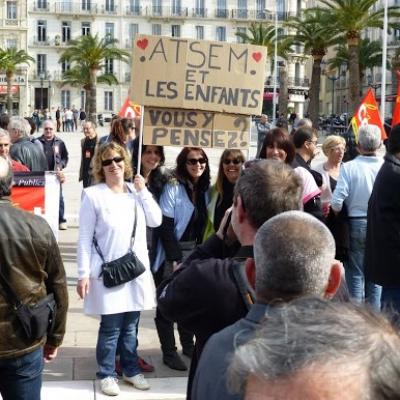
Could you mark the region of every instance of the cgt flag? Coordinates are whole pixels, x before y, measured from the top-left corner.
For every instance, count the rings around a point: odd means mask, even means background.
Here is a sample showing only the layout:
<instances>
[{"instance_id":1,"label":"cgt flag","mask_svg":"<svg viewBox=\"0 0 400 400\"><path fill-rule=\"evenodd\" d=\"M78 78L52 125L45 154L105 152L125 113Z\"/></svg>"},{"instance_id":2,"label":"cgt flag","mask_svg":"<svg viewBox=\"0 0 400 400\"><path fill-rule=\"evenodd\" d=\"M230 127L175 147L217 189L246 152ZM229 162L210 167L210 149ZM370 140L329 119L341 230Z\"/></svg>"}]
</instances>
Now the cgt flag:
<instances>
[{"instance_id":1,"label":"cgt flag","mask_svg":"<svg viewBox=\"0 0 400 400\"><path fill-rule=\"evenodd\" d=\"M358 131L361 126L368 124L372 125L376 125L380 128L381 132L381 137L383 141L387 136L383 127L381 119L379 112L379 108L374 95L371 89L369 89L356 110L352 119L351 122L354 134L357 142L358 142Z\"/></svg>"},{"instance_id":2,"label":"cgt flag","mask_svg":"<svg viewBox=\"0 0 400 400\"><path fill-rule=\"evenodd\" d=\"M398 85L397 83L397 93L396 100L392 116L392 123L391 127L392 129L395 125L400 124L400 72L398 71L396 71Z\"/></svg>"},{"instance_id":3,"label":"cgt flag","mask_svg":"<svg viewBox=\"0 0 400 400\"><path fill-rule=\"evenodd\" d=\"M141 106L136 104L129 100L127 97L121 109L118 114L121 118L128 118L133 119L136 117L140 117L141 115Z\"/></svg>"}]
</instances>

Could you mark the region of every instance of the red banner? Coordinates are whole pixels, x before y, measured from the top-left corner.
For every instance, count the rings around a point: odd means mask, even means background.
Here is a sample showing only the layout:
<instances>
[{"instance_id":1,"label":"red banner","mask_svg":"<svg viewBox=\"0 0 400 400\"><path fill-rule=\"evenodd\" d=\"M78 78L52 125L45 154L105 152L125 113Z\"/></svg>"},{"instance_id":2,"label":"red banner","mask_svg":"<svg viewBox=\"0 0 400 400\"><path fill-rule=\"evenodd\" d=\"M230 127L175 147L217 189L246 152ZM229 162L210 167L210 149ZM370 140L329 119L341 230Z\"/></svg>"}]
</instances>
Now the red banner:
<instances>
[{"instance_id":1,"label":"red banner","mask_svg":"<svg viewBox=\"0 0 400 400\"><path fill-rule=\"evenodd\" d=\"M141 106L136 104L132 102L127 98L124 103L118 115L122 118L128 118L132 119L136 117L140 117L141 115Z\"/></svg>"},{"instance_id":2,"label":"red banner","mask_svg":"<svg viewBox=\"0 0 400 400\"><path fill-rule=\"evenodd\" d=\"M19 86L14 85L12 86L11 87L11 94L15 94L19 92ZM0 85L0 94L7 94L7 86L5 85Z\"/></svg>"}]
</instances>

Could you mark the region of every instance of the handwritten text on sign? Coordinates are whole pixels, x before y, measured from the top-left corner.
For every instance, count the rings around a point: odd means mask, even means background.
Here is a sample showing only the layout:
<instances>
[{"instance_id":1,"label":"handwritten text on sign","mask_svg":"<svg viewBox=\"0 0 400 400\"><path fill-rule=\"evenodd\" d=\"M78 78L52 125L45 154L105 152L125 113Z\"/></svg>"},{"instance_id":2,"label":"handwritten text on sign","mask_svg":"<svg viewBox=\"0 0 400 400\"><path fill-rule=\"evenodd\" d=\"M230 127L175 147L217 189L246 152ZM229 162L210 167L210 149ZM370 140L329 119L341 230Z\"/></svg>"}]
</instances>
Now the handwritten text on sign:
<instances>
[{"instance_id":1,"label":"handwritten text on sign","mask_svg":"<svg viewBox=\"0 0 400 400\"><path fill-rule=\"evenodd\" d=\"M250 121L248 117L194 110L186 110L166 109L146 107L144 117L144 135L143 140L144 144L150 144L161 145L207 147L224 148L247 149L249 145L249 137Z\"/></svg>"},{"instance_id":2,"label":"handwritten text on sign","mask_svg":"<svg viewBox=\"0 0 400 400\"><path fill-rule=\"evenodd\" d=\"M131 87L132 101L142 105L175 108L198 109L210 111L252 115L261 113L263 96L263 87L265 79L266 48L259 46L219 42L199 41L186 39L155 36L137 35L134 42L132 83Z\"/></svg>"}]
</instances>

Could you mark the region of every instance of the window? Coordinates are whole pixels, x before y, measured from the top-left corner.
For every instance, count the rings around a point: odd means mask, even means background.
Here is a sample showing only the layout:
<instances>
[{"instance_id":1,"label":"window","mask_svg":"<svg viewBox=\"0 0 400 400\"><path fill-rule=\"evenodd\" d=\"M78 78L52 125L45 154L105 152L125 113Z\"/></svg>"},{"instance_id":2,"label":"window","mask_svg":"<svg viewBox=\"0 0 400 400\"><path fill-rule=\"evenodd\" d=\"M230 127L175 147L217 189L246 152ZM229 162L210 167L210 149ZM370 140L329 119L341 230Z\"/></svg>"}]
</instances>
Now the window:
<instances>
[{"instance_id":1,"label":"window","mask_svg":"<svg viewBox=\"0 0 400 400\"><path fill-rule=\"evenodd\" d=\"M38 42L45 42L47 34L46 33L47 29L47 25L46 21L40 20L39 20L37 24L37 30Z\"/></svg>"},{"instance_id":2,"label":"window","mask_svg":"<svg viewBox=\"0 0 400 400\"><path fill-rule=\"evenodd\" d=\"M237 0L237 8L238 8L237 12L237 16L240 18L247 18L247 0Z\"/></svg>"},{"instance_id":3,"label":"window","mask_svg":"<svg viewBox=\"0 0 400 400\"><path fill-rule=\"evenodd\" d=\"M204 26L197 26L195 27L196 29L196 39L199 40L203 40L204 38Z\"/></svg>"},{"instance_id":4,"label":"window","mask_svg":"<svg viewBox=\"0 0 400 400\"><path fill-rule=\"evenodd\" d=\"M399 39L400 37L400 30L399 28L395 28L393 31L394 37L395 39Z\"/></svg>"},{"instance_id":5,"label":"window","mask_svg":"<svg viewBox=\"0 0 400 400\"><path fill-rule=\"evenodd\" d=\"M82 36L85 36L90 35L91 27L91 26L90 22L82 22L81 27L82 32Z\"/></svg>"},{"instance_id":6,"label":"window","mask_svg":"<svg viewBox=\"0 0 400 400\"><path fill-rule=\"evenodd\" d=\"M17 19L17 2L15 1L8 1L7 4L7 19Z\"/></svg>"},{"instance_id":7,"label":"window","mask_svg":"<svg viewBox=\"0 0 400 400\"><path fill-rule=\"evenodd\" d=\"M114 39L114 23L106 23L105 26L105 38L108 39Z\"/></svg>"},{"instance_id":8,"label":"window","mask_svg":"<svg viewBox=\"0 0 400 400\"><path fill-rule=\"evenodd\" d=\"M37 8L40 9L47 9L48 7L48 5L47 0L37 0Z\"/></svg>"},{"instance_id":9,"label":"window","mask_svg":"<svg viewBox=\"0 0 400 400\"><path fill-rule=\"evenodd\" d=\"M91 0L81 0L82 2L81 1L82 10L86 11L90 11L91 9Z\"/></svg>"},{"instance_id":10,"label":"window","mask_svg":"<svg viewBox=\"0 0 400 400\"><path fill-rule=\"evenodd\" d=\"M80 95L80 108L84 110L85 108L86 94L84 90L81 90Z\"/></svg>"},{"instance_id":11,"label":"window","mask_svg":"<svg viewBox=\"0 0 400 400\"><path fill-rule=\"evenodd\" d=\"M182 12L181 4L181 0L172 0L172 15L175 15L180 16Z\"/></svg>"},{"instance_id":12,"label":"window","mask_svg":"<svg viewBox=\"0 0 400 400\"><path fill-rule=\"evenodd\" d=\"M6 39L6 48L9 49L13 48L17 48L17 39L15 38L8 38L10 39Z\"/></svg>"},{"instance_id":13,"label":"window","mask_svg":"<svg viewBox=\"0 0 400 400\"><path fill-rule=\"evenodd\" d=\"M134 39L135 35L139 33L139 25L137 24L129 24L129 43L132 43Z\"/></svg>"},{"instance_id":14,"label":"window","mask_svg":"<svg viewBox=\"0 0 400 400\"><path fill-rule=\"evenodd\" d=\"M68 90L61 90L61 107L64 108L70 108L70 91Z\"/></svg>"},{"instance_id":15,"label":"window","mask_svg":"<svg viewBox=\"0 0 400 400\"><path fill-rule=\"evenodd\" d=\"M113 63L113 59L105 59L105 73L108 74L113 74L114 72Z\"/></svg>"},{"instance_id":16,"label":"window","mask_svg":"<svg viewBox=\"0 0 400 400\"><path fill-rule=\"evenodd\" d=\"M66 61L64 61L61 63L61 67L62 73L64 73L70 69L70 62Z\"/></svg>"},{"instance_id":17,"label":"window","mask_svg":"<svg viewBox=\"0 0 400 400\"><path fill-rule=\"evenodd\" d=\"M114 2L114 0L106 0L105 4L105 8L107 12L114 12L116 9Z\"/></svg>"},{"instance_id":18,"label":"window","mask_svg":"<svg viewBox=\"0 0 400 400\"><path fill-rule=\"evenodd\" d=\"M181 36L180 33L181 35L180 27L181 29L180 25L172 25L171 28L171 33L172 37L179 37Z\"/></svg>"},{"instance_id":19,"label":"window","mask_svg":"<svg viewBox=\"0 0 400 400\"><path fill-rule=\"evenodd\" d=\"M283 20L286 18L286 14L285 1L287 0L276 0L276 5L278 14L278 18L279 20Z\"/></svg>"},{"instance_id":20,"label":"window","mask_svg":"<svg viewBox=\"0 0 400 400\"><path fill-rule=\"evenodd\" d=\"M47 55L45 54L37 54L37 59L36 63L37 67L37 72L38 76L40 73L46 73L47 67Z\"/></svg>"},{"instance_id":21,"label":"window","mask_svg":"<svg viewBox=\"0 0 400 400\"><path fill-rule=\"evenodd\" d=\"M152 35L161 35L161 24L152 24Z\"/></svg>"},{"instance_id":22,"label":"window","mask_svg":"<svg viewBox=\"0 0 400 400\"><path fill-rule=\"evenodd\" d=\"M244 27L238 27L236 31L238 33L246 34L247 29ZM244 39L239 36L236 36L238 44L239 43L244 43Z\"/></svg>"},{"instance_id":23,"label":"window","mask_svg":"<svg viewBox=\"0 0 400 400\"><path fill-rule=\"evenodd\" d=\"M71 39L71 22L62 22L62 42L65 43L69 42Z\"/></svg>"},{"instance_id":24,"label":"window","mask_svg":"<svg viewBox=\"0 0 400 400\"><path fill-rule=\"evenodd\" d=\"M198 16L204 17L205 15L205 7L204 0L196 0L195 3L195 15Z\"/></svg>"},{"instance_id":25,"label":"window","mask_svg":"<svg viewBox=\"0 0 400 400\"><path fill-rule=\"evenodd\" d=\"M217 6L216 17L223 18L227 18L227 11L226 0L217 0Z\"/></svg>"},{"instance_id":26,"label":"window","mask_svg":"<svg viewBox=\"0 0 400 400\"><path fill-rule=\"evenodd\" d=\"M113 111L113 92L111 91L105 91L104 94L104 109L107 111Z\"/></svg>"},{"instance_id":27,"label":"window","mask_svg":"<svg viewBox=\"0 0 400 400\"><path fill-rule=\"evenodd\" d=\"M265 0L256 0L256 18L259 19L265 19L265 11L266 7Z\"/></svg>"},{"instance_id":28,"label":"window","mask_svg":"<svg viewBox=\"0 0 400 400\"><path fill-rule=\"evenodd\" d=\"M140 0L130 0L129 3L128 9L130 14L136 15L140 15Z\"/></svg>"},{"instance_id":29,"label":"window","mask_svg":"<svg viewBox=\"0 0 400 400\"><path fill-rule=\"evenodd\" d=\"M226 27L220 26L216 28L216 40L219 41L226 41Z\"/></svg>"},{"instance_id":30,"label":"window","mask_svg":"<svg viewBox=\"0 0 400 400\"><path fill-rule=\"evenodd\" d=\"M162 0L152 0L153 15L160 15L162 14L161 1Z\"/></svg>"}]
</instances>

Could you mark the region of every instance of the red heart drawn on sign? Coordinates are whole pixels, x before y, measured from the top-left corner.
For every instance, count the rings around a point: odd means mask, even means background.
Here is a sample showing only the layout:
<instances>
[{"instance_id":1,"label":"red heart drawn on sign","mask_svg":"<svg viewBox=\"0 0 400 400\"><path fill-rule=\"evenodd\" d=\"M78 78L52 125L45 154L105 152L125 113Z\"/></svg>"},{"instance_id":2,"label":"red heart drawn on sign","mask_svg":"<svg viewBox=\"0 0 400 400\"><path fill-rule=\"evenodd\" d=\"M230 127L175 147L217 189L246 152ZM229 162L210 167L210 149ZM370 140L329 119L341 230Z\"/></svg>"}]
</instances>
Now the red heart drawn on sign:
<instances>
[{"instance_id":1,"label":"red heart drawn on sign","mask_svg":"<svg viewBox=\"0 0 400 400\"><path fill-rule=\"evenodd\" d=\"M252 53L252 56L255 61L258 62L261 60L262 56L261 52L256 52Z\"/></svg>"},{"instance_id":2,"label":"red heart drawn on sign","mask_svg":"<svg viewBox=\"0 0 400 400\"><path fill-rule=\"evenodd\" d=\"M148 39L144 38L145 39L139 40L137 42L137 46L143 50L148 46Z\"/></svg>"}]
</instances>

